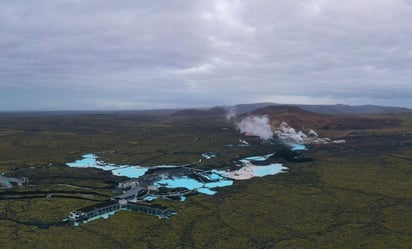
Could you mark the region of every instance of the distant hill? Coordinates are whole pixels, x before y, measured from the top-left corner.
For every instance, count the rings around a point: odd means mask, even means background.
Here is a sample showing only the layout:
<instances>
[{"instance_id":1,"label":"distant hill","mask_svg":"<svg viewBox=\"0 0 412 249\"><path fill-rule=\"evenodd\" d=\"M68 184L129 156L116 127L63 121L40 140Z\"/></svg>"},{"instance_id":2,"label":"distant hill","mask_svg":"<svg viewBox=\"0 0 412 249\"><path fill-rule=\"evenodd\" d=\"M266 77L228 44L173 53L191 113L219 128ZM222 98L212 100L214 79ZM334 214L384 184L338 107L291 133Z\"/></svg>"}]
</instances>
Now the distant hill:
<instances>
[{"instance_id":1,"label":"distant hill","mask_svg":"<svg viewBox=\"0 0 412 249\"><path fill-rule=\"evenodd\" d=\"M177 111L171 115L175 116L179 116L194 117L224 117L226 114L227 113L225 109L220 107L213 107L215 108L205 109L186 109Z\"/></svg>"},{"instance_id":2,"label":"distant hill","mask_svg":"<svg viewBox=\"0 0 412 249\"><path fill-rule=\"evenodd\" d=\"M290 106L298 107L305 110L318 113L331 114L373 114L396 113L412 113L412 109L401 107L392 107L372 105L368 105L354 106L338 104L334 105L311 105L291 104ZM239 114L247 112L251 112L255 110L269 106L284 106L283 104L279 104L267 102L262 103L242 104L233 106L228 108L235 110Z\"/></svg>"},{"instance_id":3,"label":"distant hill","mask_svg":"<svg viewBox=\"0 0 412 249\"><path fill-rule=\"evenodd\" d=\"M246 113L240 116L255 115L266 115L270 117L272 123L278 123L285 121L293 127L300 129L322 129L326 130L345 129L369 129L389 127L393 127L398 126L401 122L400 120L393 118L380 118L364 117L348 115L343 116L341 115L336 115L321 113L317 113L306 110L296 106L285 106L273 105L255 110L247 114Z\"/></svg>"},{"instance_id":4,"label":"distant hill","mask_svg":"<svg viewBox=\"0 0 412 249\"><path fill-rule=\"evenodd\" d=\"M240 114L242 113L251 112L257 109L263 108L268 106L272 106L276 104L269 102L265 102L263 103L245 104L240 104L233 106L229 107L225 107L228 109L231 109L235 111L236 113Z\"/></svg>"},{"instance_id":5,"label":"distant hill","mask_svg":"<svg viewBox=\"0 0 412 249\"><path fill-rule=\"evenodd\" d=\"M0 116L14 116L18 117L20 116L24 117L51 116L65 116L88 115L136 115L159 116L163 116L170 115L174 113L180 109L153 109L151 110L113 110L81 111L16 111L0 112Z\"/></svg>"},{"instance_id":6,"label":"distant hill","mask_svg":"<svg viewBox=\"0 0 412 249\"><path fill-rule=\"evenodd\" d=\"M338 114L374 114L395 113L412 113L412 109L400 107L389 107L385 106L369 105L353 106L347 105L338 104L334 105L296 105L299 107L306 110L319 113Z\"/></svg>"},{"instance_id":7,"label":"distant hill","mask_svg":"<svg viewBox=\"0 0 412 249\"><path fill-rule=\"evenodd\" d=\"M308 111L295 106L287 106L273 105L254 110L251 112L242 114L241 117L249 115L259 115L257 116L267 115L271 119L272 123L277 123L279 124L284 121L293 127L301 129L310 128L315 129L324 128L334 122L335 117L331 115L325 114L321 114Z\"/></svg>"},{"instance_id":8,"label":"distant hill","mask_svg":"<svg viewBox=\"0 0 412 249\"><path fill-rule=\"evenodd\" d=\"M316 113L327 114L334 114L338 115L343 114L374 114L397 113L412 113L412 109L401 107L394 107L371 105L367 105L355 106L338 104L334 105L320 105L282 104L267 102L261 102L263 103L240 104L232 106L225 106L197 108L184 109L180 108L159 109L143 110L101 110L73 111L0 111L0 116L53 116L76 115L112 114L138 115L161 116L167 115L180 116L200 116L204 115L209 116L223 116L229 111L233 111L238 115L251 112L263 108L271 106L290 106L297 107L304 110Z\"/></svg>"},{"instance_id":9,"label":"distant hill","mask_svg":"<svg viewBox=\"0 0 412 249\"><path fill-rule=\"evenodd\" d=\"M373 117L363 117L359 114L372 115L372 114L395 113L412 113L412 109L397 107L387 107L368 105L364 106L334 105L284 105L267 103L244 104L222 107L191 109L178 110L171 115L175 116L188 117L192 118L211 117L225 117L228 111L232 110L236 112L238 120L249 115L268 115L274 124L284 121L298 129L319 129L328 130L351 129L371 129L395 127L399 125L401 121L395 118Z\"/></svg>"},{"instance_id":10,"label":"distant hill","mask_svg":"<svg viewBox=\"0 0 412 249\"><path fill-rule=\"evenodd\" d=\"M288 105L270 105L272 106L268 106L261 108L257 109L251 112L253 114L258 114L263 115L261 114L281 115L301 115L314 117L315 116L329 116L327 115L321 114L308 111L296 106Z\"/></svg>"}]
</instances>

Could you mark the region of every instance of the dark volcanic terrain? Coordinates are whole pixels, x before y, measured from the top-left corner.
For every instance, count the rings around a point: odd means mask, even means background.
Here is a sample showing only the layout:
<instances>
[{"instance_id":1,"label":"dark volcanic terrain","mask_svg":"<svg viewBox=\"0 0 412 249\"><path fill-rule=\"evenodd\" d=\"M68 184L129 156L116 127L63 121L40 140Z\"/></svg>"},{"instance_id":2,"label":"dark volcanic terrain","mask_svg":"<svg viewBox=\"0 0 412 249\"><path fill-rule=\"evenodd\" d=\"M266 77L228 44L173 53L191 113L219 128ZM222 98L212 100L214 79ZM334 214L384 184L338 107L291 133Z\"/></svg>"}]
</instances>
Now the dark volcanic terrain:
<instances>
[{"instance_id":1,"label":"dark volcanic terrain","mask_svg":"<svg viewBox=\"0 0 412 249\"><path fill-rule=\"evenodd\" d=\"M412 242L412 114L402 112L365 114L318 113L293 106L259 106L245 111L254 115L268 115L272 124L284 121L298 130L315 129L319 136L347 140L342 144L307 145L308 149L291 157L285 145L264 143L257 138L244 136L236 129L235 122L250 114L240 114L228 122L222 109L163 112L160 116L155 112L69 113L58 115L0 114L0 172L9 177L29 177L28 185L0 190L0 241L3 248L409 248ZM233 167L233 160L276 152L272 160L288 167L287 173L236 181L233 186L222 188L213 196L196 194L184 201L155 200L154 203L168 206L179 213L168 220L161 220L143 213L122 211L107 219L101 219L76 227L60 222L73 210L102 202L113 196L113 188L126 177L113 176L110 172L90 168L84 169L67 167L66 163L79 159L83 154L94 153L111 163L151 166L166 164L178 165L197 162L204 152L215 152L218 156L195 165L200 169L212 169L227 170ZM241 138L251 144L247 147L236 146ZM291 160L296 156L313 160Z\"/></svg>"}]
</instances>

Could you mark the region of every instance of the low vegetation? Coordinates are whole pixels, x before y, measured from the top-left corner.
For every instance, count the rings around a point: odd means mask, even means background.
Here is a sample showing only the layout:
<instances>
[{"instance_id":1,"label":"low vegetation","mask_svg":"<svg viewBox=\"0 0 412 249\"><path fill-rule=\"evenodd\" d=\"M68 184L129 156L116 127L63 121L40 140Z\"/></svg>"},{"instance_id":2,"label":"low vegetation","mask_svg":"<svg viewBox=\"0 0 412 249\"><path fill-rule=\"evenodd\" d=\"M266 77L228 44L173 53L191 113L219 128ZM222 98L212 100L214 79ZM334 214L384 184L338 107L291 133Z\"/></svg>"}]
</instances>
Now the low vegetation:
<instances>
[{"instance_id":1,"label":"low vegetation","mask_svg":"<svg viewBox=\"0 0 412 249\"><path fill-rule=\"evenodd\" d=\"M96 153L107 161L120 164L152 165L167 164L184 164L198 161L202 152L218 152L218 157L204 161L198 167L228 168L234 158L272 150L268 145L259 145L246 149L231 149L224 145L237 143L240 136L232 124L221 118L212 117L189 117L184 115L166 116L115 114L44 116L0 116L0 171L10 176L27 176L30 180L29 186L4 190L0 190L0 242L3 248L408 248L412 243L412 116L405 114L370 116L368 120L398 120L397 125L357 129L352 127L347 128L316 130L322 136L332 136L346 139L346 144L313 147L302 155L315 161L296 163L278 159L290 169L286 173L243 181L238 181L231 187L223 188L214 196L199 195L190 196L185 202L156 200L160 204L170 207L179 213L168 220L160 220L148 215L132 212L122 211L106 220L101 219L76 227L59 223L72 210L94 204L113 195L111 190L121 178L100 170L70 168L65 166L66 162L76 160L84 153Z\"/></svg>"}]
</instances>

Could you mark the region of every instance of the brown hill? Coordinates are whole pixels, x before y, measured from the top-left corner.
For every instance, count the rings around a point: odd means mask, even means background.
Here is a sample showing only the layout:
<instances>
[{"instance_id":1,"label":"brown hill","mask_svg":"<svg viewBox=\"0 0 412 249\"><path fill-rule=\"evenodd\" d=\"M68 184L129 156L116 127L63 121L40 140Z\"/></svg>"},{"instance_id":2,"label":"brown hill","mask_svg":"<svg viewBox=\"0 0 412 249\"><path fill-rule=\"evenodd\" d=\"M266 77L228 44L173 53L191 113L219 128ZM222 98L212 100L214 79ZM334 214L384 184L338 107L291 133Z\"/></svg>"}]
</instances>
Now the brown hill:
<instances>
[{"instance_id":1,"label":"brown hill","mask_svg":"<svg viewBox=\"0 0 412 249\"><path fill-rule=\"evenodd\" d=\"M349 115L354 114L376 114L399 113L412 113L412 109L403 107L380 106L374 105L365 105L355 106L339 104L331 105L308 105L296 104L292 104L288 106L293 106L309 111L317 113L332 114L332 115L347 114ZM281 104L268 102L262 102L264 103L241 104L229 107L239 113L245 113L253 111L262 108L270 106L285 106L285 104Z\"/></svg>"},{"instance_id":2,"label":"brown hill","mask_svg":"<svg viewBox=\"0 0 412 249\"><path fill-rule=\"evenodd\" d=\"M173 114L173 116L195 117L223 117L227 114L226 113L225 109L218 107L213 107L215 108L205 109L187 109L178 111Z\"/></svg>"},{"instance_id":3,"label":"brown hill","mask_svg":"<svg viewBox=\"0 0 412 249\"><path fill-rule=\"evenodd\" d=\"M374 116L337 115L317 113L305 110L295 106L279 106L270 106L258 109L250 113L253 115L268 115L274 124L284 121L293 127L300 129L321 129L328 130L365 129L372 129L393 127L398 126L401 122L400 120L393 118L389 118Z\"/></svg>"}]
</instances>

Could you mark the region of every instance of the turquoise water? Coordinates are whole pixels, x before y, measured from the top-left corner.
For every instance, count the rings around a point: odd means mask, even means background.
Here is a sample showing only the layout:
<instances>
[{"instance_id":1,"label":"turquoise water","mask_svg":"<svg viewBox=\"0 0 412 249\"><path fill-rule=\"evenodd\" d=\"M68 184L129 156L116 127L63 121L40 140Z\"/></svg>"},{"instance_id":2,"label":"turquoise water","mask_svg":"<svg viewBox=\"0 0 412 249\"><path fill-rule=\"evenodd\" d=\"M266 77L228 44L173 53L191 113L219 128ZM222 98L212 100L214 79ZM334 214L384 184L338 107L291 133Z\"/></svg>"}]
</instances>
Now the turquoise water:
<instances>
[{"instance_id":1,"label":"turquoise water","mask_svg":"<svg viewBox=\"0 0 412 249\"><path fill-rule=\"evenodd\" d=\"M172 189L177 188L184 188L204 194L209 195L213 195L217 193L216 188L227 187L233 185L234 180L227 178L228 175L236 171L211 170L200 173L211 182L205 182L186 176L168 175L167 177L164 175L160 175L160 179L153 182L152 184L158 187L164 187ZM86 154L79 160L66 164L70 167L83 168L95 168L107 171L111 171L113 175L120 176L125 176L131 178L137 178L144 176L150 168L146 167L127 165L116 165L99 160L97 156L93 154ZM264 161L274 154L268 154L268 155L248 157L238 161L246 165L253 165L252 169L253 177L262 177L268 175L272 175L284 172L287 168L280 164L272 164L265 166L254 166L250 161ZM178 166L170 165L160 165L153 168L175 168ZM151 201L157 198L156 196L149 195L143 198L145 201ZM296 148L301 149L307 149L302 145L296 145ZM183 201L186 200L186 196L182 195L179 200ZM206 154L210 157L211 152L202 154L204 158Z\"/></svg>"},{"instance_id":2,"label":"turquoise water","mask_svg":"<svg viewBox=\"0 0 412 249\"><path fill-rule=\"evenodd\" d=\"M274 175L286 171L284 170L288 169L281 164L271 164L267 166L258 166L253 169L255 176L261 177L269 175Z\"/></svg>"},{"instance_id":3,"label":"turquoise water","mask_svg":"<svg viewBox=\"0 0 412 249\"><path fill-rule=\"evenodd\" d=\"M256 156L244 158L244 160L253 161L264 161L268 159L269 157L275 155L273 154L274 153L262 156Z\"/></svg>"},{"instance_id":4,"label":"turquoise water","mask_svg":"<svg viewBox=\"0 0 412 249\"><path fill-rule=\"evenodd\" d=\"M203 185L208 188L225 187L233 185L233 181L231 180L224 180L222 179L216 182L210 182Z\"/></svg>"},{"instance_id":5,"label":"turquoise water","mask_svg":"<svg viewBox=\"0 0 412 249\"><path fill-rule=\"evenodd\" d=\"M202 183L194 179L190 178L187 177L187 176L184 176L180 177L175 177L168 179L162 179L156 182L155 184L157 187L161 187L161 186L169 188L177 188L182 187L192 190L202 187L203 185Z\"/></svg>"},{"instance_id":6,"label":"turquoise water","mask_svg":"<svg viewBox=\"0 0 412 249\"><path fill-rule=\"evenodd\" d=\"M151 195L147 195L149 196L146 196L142 199L148 201L152 201L156 199L157 199L157 198Z\"/></svg>"},{"instance_id":7,"label":"turquoise water","mask_svg":"<svg viewBox=\"0 0 412 249\"><path fill-rule=\"evenodd\" d=\"M116 165L108 163L98 160L98 157L94 154L87 154L82 156L83 158L74 162L65 164L70 167L81 168L94 168L101 169L107 171L111 171L113 175L120 176L125 176L131 178L137 178L144 175L147 172L148 168L144 167L137 166L123 165Z\"/></svg>"},{"instance_id":8,"label":"turquoise water","mask_svg":"<svg viewBox=\"0 0 412 249\"><path fill-rule=\"evenodd\" d=\"M212 170L210 173L209 171L207 175L204 176L206 176L208 180L215 181L222 179L222 175L219 171L215 170Z\"/></svg>"},{"instance_id":9,"label":"turquoise water","mask_svg":"<svg viewBox=\"0 0 412 249\"><path fill-rule=\"evenodd\" d=\"M298 151L307 150L306 146L302 144L293 144L291 150L294 151Z\"/></svg>"},{"instance_id":10,"label":"turquoise water","mask_svg":"<svg viewBox=\"0 0 412 249\"><path fill-rule=\"evenodd\" d=\"M88 222L102 218L107 219L111 216L115 214L117 212L122 210L124 209L121 209L111 212L100 215L97 216L87 220L83 221L83 223L88 223Z\"/></svg>"},{"instance_id":11,"label":"turquoise water","mask_svg":"<svg viewBox=\"0 0 412 249\"><path fill-rule=\"evenodd\" d=\"M195 179L187 177L188 176L183 176L179 177L174 177L166 179L161 179L154 184L158 187L177 188L181 187L190 190L195 190L198 192L209 195L213 195L217 192L210 189L214 188L223 187L229 186L233 184L233 180L227 180L221 176L219 176L219 179L216 179L216 182L203 183Z\"/></svg>"},{"instance_id":12,"label":"turquoise water","mask_svg":"<svg viewBox=\"0 0 412 249\"><path fill-rule=\"evenodd\" d=\"M131 178L137 178L144 175L148 170L148 168L145 168L137 166L129 166L127 167L122 168L118 169L115 169L111 170L113 175L121 176L125 176Z\"/></svg>"},{"instance_id":13,"label":"turquoise water","mask_svg":"<svg viewBox=\"0 0 412 249\"><path fill-rule=\"evenodd\" d=\"M216 154L211 152L206 152L208 153L204 153L203 152L202 157L206 159L211 159L216 157L217 155Z\"/></svg>"},{"instance_id":14,"label":"turquoise water","mask_svg":"<svg viewBox=\"0 0 412 249\"><path fill-rule=\"evenodd\" d=\"M158 187L175 188L185 188L189 190L193 190L204 194L211 195L217 193L210 188L224 187L234 184L232 180L228 180L220 175L212 173L205 173L206 177L213 181L209 183L203 183L195 179L184 176L173 176L166 178L164 177L154 183L154 185ZM83 168L98 168L107 171L111 171L113 175L120 176L125 176L131 178L138 178L145 175L149 168L147 167L124 165L120 165L118 166L98 160L97 156L93 154L85 154L82 159L66 164L70 167ZM154 167L173 168L178 167L171 165L162 165ZM157 197L150 196L143 198L148 201L155 199Z\"/></svg>"}]
</instances>

